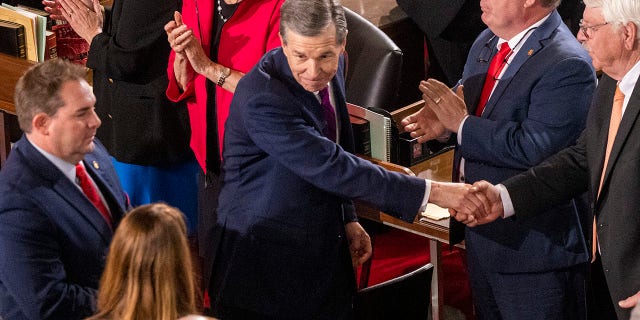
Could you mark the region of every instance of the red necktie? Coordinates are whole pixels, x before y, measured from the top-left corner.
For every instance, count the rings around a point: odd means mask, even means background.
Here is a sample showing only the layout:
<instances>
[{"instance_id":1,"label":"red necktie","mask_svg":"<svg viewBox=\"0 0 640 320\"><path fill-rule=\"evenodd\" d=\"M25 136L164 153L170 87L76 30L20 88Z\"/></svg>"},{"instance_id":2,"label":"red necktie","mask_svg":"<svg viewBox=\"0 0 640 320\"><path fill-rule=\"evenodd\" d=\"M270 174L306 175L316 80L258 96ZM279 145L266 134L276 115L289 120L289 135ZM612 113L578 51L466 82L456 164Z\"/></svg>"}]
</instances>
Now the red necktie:
<instances>
[{"instance_id":1,"label":"red necktie","mask_svg":"<svg viewBox=\"0 0 640 320\"><path fill-rule=\"evenodd\" d=\"M335 142L336 140L336 118L335 111L333 107L330 102L328 87L326 87L318 92L321 99L321 103L322 107L324 120L326 121L326 128L324 133L326 137L330 139Z\"/></svg>"},{"instance_id":2,"label":"red necktie","mask_svg":"<svg viewBox=\"0 0 640 320\"><path fill-rule=\"evenodd\" d=\"M603 183L607 166L612 148L622 117L622 109L625 97L617 85L612 106L612 111L610 119L610 123L604 161L597 196L599 198ZM592 234L592 263L595 258L597 247L596 217L594 215Z\"/></svg>"},{"instance_id":3,"label":"red necktie","mask_svg":"<svg viewBox=\"0 0 640 320\"><path fill-rule=\"evenodd\" d=\"M85 169L79 162L76 166L76 176L78 179L81 188L83 192L94 206L96 207L106 221L109 226L112 227L112 223L110 213L101 199L97 191L92 182L91 182Z\"/></svg>"},{"instance_id":4,"label":"red necktie","mask_svg":"<svg viewBox=\"0 0 640 320\"><path fill-rule=\"evenodd\" d=\"M475 116L481 116L487 102L494 88L497 78L499 77L502 70L506 64L506 60L511 50L507 42L504 42L501 46L497 54L493 57L491 61L487 72L485 82L481 94L479 102L476 109Z\"/></svg>"}]
</instances>

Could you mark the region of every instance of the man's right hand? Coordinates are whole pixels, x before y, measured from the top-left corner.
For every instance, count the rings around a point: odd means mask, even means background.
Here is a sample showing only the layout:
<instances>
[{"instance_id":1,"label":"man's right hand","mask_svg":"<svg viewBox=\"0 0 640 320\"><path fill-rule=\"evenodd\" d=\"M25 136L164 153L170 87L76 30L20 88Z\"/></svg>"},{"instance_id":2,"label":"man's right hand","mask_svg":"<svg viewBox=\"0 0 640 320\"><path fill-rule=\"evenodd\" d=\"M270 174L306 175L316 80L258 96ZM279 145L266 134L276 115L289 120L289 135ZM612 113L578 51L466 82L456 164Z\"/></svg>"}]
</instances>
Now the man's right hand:
<instances>
[{"instance_id":1,"label":"man's right hand","mask_svg":"<svg viewBox=\"0 0 640 320\"><path fill-rule=\"evenodd\" d=\"M478 210L471 219L465 212L460 212L451 215L458 221L464 223L468 226L471 227L492 222L498 218L503 217L504 211L499 189L492 184L486 181L477 181L470 189L466 197L471 197L473 201L480 201L484 206L483 210Z\"/></svg>"},{"instance_id":2,"label":"man's right hand","mask_svg":"<svg viewBox=\"0 0 640 320\"><path fill-rule=\"evenodd\" d=\"M468 184L458 183L450 183L431 181L431 191L429 197L429 202L433 203L441 207L448 208L451 215L459 221L468 224L474 223L476 216L487 216L486 209L491 206L487 199L477 196L473 190L472 186Z\"/></svg>"}]
</instances>

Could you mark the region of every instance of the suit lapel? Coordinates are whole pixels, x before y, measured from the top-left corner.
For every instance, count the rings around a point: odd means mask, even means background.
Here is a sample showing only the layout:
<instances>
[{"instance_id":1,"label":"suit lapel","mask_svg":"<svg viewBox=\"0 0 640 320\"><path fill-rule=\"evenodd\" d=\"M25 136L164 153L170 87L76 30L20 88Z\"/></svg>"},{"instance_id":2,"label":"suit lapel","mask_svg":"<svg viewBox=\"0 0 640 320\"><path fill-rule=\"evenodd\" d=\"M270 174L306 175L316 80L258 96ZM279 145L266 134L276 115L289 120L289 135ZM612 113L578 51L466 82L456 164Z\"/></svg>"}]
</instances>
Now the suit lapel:
<instances>
[{"instance_id":1,"label":"suit lapel","mask_svg":"<svg viewBox=\"0 0 640 320\"><path fill-rule=\"evenodd\" d=\"M43 180L49 181L53 190L72 207L75 211L95 228L105 241L109 242L112 237L112 231L100 213L76 185L71 181L52 163L33 147L29 141L23 136L17 144L19 147L16 151L20 150L25 158L30 160L26 164L32 166L31 170L40 174Z\"/></svg>"},{"instance_id":2,"label":"suit lapel","mask_svg":"<svg viewBox=\"0 0 640 320\"><path fill-rule=\"evenodd\" d=\"M554 11L545 22L532 32L532 33L520 48L517 54L512 60L505 71L490 97L483 113L483 117L489 117L500 99L522 66L531 58L537 54L543 48L543 44L546 39L549 39L552 34L561 22L558 12Z\"/></svg>"},{"instance_id":3,"label":"suit lapel","mask_svg":"<svg viewBox=\"0 0 640 320\"><path fill-rule=\"evenodd\" d=\"M604 168L605 173L602 189L606 186L612 169L615 165L615 163L621 152L640 113L640 82L637 82L623 115L621 122L612 147L607 166L607 168ZM613 94L611 94L610 105L613 103ZM604 143L605 147L607 139L605 135ZM608 111L610 117L611 110ZM606 132L609 130L602 130ZM604 161L604 154L603 159Z\"/></svg>"},{"instance_id":4,"label":"suit lapel","mask_svg":"<svg viewBox=\"0 0 640 320\"><path fill-rule=\"evenodd\" d=\"M616 81L603 74L602 80L600 80L595 103L599 117L599 127L596 136L596 143L598 150L594 157L598 158L593 160L597 167L598 170L591 170L591 185L594 186L592 193L593 199L597 199L597 194L601 176L604 159L608 137L608 130L611 113L611 108L615 89Z\"/></svg>"},{"instance_id":5,"label":"suit lapel","mask_svg":"<svg viewBox=\"0 0 640 320\"><path fill-rule=\"evenodd\" d=\"M106 165L101 163L93 154L87 154L84 161L86 170L96 183L103 195L111 212L113 224L114 228L122 217L122 213L125 212L125 208L121 204L114 196L118 193L112 187L118 183L113 181L109 175L105 174L104 169Z\"/></svg>"},{"instance_id":6,"label":"suit lapel","mask_svg":"<svg viewBox=\"0 0 640 320\"><path fill-rule=\"evenodd\" d=\"M54 191L59 194L59 196L67 201L71 206L75 208L79 215L89 222L98 232L106 242L110 242L113 232L98 210L97 209L82 192L81 190L65 177L61 177L53 186Z\"/></svg>"}]
</instances>

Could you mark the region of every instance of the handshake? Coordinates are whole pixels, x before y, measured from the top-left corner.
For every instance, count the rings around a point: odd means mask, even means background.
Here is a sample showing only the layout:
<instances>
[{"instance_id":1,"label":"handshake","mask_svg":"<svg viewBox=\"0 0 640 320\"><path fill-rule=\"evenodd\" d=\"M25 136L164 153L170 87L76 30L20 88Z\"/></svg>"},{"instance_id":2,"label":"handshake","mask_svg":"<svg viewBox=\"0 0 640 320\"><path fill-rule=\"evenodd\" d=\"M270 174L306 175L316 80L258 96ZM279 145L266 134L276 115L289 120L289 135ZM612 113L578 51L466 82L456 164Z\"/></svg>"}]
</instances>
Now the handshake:
<instances>
[{"instance_id":1,"label":"handshake","mask_svg":"<svg viewBox=\"0 0 640 320\"><path fill-rule=\"evenodd\" d=\"M504 215L504 210L499 187L493 185L486 181L478 181L472 185L460 183L451 183L437 182L433 181L431 184L431 191L428 201L444 208L448 208L451 217L464 224L470 227L491 222Z\"/></svg>"}]
</instances>

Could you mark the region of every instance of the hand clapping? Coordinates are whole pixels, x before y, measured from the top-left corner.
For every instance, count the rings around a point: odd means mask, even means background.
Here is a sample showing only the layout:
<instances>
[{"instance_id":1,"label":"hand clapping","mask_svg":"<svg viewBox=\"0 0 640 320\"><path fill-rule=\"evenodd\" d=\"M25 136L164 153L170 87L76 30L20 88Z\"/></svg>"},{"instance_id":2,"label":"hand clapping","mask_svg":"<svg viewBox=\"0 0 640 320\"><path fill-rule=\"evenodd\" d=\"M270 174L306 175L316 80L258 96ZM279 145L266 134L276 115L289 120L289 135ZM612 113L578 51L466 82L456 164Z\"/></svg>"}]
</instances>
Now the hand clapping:
<instances>
[{"instance_id":1,"label":"hand clapping","mask_svg":"<svg viewBox=\"0 0 640 320\"><path fill-rule=\"evenodd\" d=\"M422 93L422 97L425 102L425 106L419 111L407 117L401 121L401 126L421 143L434 139L437 139L449 136L451 132L457 132L462 121L468 114L464 100L463 85L458 86L455 93L444 84L434 79L429 79L426 81L421 81L419 88Z\"/></svg>"}]
</instances>

